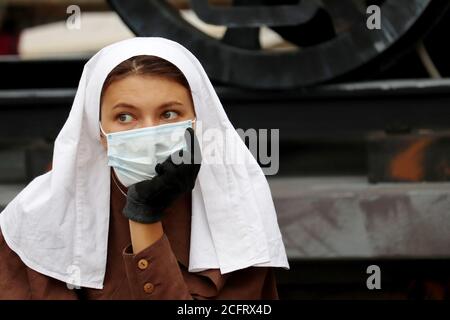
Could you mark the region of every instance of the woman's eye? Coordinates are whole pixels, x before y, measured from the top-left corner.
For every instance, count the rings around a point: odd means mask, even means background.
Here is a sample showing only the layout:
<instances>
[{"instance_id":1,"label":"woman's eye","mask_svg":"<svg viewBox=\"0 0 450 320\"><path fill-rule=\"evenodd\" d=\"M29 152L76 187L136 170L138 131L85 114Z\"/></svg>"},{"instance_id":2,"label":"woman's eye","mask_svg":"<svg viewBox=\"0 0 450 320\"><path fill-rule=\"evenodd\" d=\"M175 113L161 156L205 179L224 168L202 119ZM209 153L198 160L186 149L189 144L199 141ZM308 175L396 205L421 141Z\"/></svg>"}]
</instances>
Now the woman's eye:
<instances>
[{"instance_id":1,"label":"woman's eye","mask_svg":"<svg viewBox=\"0 0 450 320\"><path fill-rule=\"evenodd\" d=\"M128 123L132 121L133 119L133 117L129 114L121 114L118 116L118 120L123 123Z\"/></svg>"},{"instance_id":2,"label":"woman's eye","mask_svg":"<svg viewBox=\"0 0 450 320\"><path fill-rule=\"evenodd\" d=\"M174 111L167 111L162 114L164 115L162 115L165 120L171 120L177 117L178 115L178 113Z\"/></svg>"}]
</instances>

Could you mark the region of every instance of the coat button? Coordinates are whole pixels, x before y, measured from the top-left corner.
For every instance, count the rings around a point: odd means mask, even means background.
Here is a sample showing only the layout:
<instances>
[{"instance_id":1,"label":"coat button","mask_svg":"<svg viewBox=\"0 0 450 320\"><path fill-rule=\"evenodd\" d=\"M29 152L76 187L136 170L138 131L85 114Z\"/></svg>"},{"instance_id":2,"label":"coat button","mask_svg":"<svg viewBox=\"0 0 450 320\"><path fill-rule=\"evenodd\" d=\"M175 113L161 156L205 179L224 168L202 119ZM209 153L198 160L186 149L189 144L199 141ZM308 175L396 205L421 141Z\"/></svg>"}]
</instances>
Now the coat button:
<instances>
[{"instance_id":1,"label":"coat button","mask_svg":"<svg viewBox=\"0 0 450 320\"><path fill-rule=\"evenodd\" d=\"M138 268L141 270L145 270L148 266L148 261L145 259L140 259L138 262Z\"/></svg>"},{"instance_id":2,"label":"coat button","mask_svg":"<svg viewBox=\"0 0 450 320\"><path fill-rule=\"evenodd\" d=\"M149 283L145 283L144 286L144 291L149 294L153 292L154 290L154 285L152 283L148 282Z\"/></svg>"}]
</instances>

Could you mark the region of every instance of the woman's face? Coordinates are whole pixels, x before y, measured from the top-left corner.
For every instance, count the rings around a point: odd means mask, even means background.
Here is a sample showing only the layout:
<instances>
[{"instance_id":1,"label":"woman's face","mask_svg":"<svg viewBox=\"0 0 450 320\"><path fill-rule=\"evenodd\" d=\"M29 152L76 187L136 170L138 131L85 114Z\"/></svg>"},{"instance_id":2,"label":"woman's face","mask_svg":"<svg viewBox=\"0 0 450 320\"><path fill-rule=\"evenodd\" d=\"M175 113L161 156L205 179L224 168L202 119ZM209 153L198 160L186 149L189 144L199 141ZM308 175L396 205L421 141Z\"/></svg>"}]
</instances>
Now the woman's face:
<instances>
[{"instance_id":1,"label":"woman's face","mask_svg":"<svg viewBox=\"0 0 450 320\"><path fill-rule=\"evenodd\" d=\"M101 107L101 123L103 130L107 133L117 132L127 130L147 127L176 122L183 121L195 118L195 113L190 91L182 85L175 81L163 77L143 75L131 75L119 80L115 81L110 84L104 92ZM101 139L102 144L107 147L106 139L102 134Z\"/></svg>"}]
</instances>

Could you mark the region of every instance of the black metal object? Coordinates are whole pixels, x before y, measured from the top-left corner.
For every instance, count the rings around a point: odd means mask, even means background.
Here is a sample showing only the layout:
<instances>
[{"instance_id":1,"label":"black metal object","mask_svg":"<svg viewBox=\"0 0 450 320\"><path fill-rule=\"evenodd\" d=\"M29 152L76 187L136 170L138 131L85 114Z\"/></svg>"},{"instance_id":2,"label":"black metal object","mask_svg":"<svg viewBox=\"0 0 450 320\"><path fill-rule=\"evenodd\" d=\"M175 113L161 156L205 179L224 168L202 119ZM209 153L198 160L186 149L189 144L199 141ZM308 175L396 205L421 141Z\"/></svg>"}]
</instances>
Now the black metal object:
<instances>
[{"instance_id":1,"label":"black metal object","mask_svg":"<svg viewBox=\"0 0 450 320\"><path fill-rule=\"evenodd\" d=\"M0 110L5 116L5 120L4 125L0 126L0 140L13 142L18 140L35 139L41 139L54 140L61 129L68 116L77 89L22 89L20 90L6 90L0 91Z\"/></svg>"},{"instance_id":2,"label":"black metal object","mask_svg":"<svg viewBox=\"0 0 450 320\"><path fill-rule=\"evenodd\" d=\"M36 140L31 143L25 150L25 161L26 177L26 181L30 181L42 174L43 174L51 169L53 153L53 144L43 140Z\"/></svg>"},{"instance_id":3,"label":"black metal object","mask_svg":"<svg viewBox=\"0 0 450 320\"><path fill-rule=\"evenodd\" d=\"M403 80L325 85L297 90L273 90L267 91L240 89L216 85L215 88L230 119L236 128L280 129L280 175L319 175L328 174L337 175L348 174L367 175L366 137L371 131L384 131L393 127L405 127L411 129L448 129L448 120L450 116L450 80ZM19 141L33 141L37 139L43 139L51 143L57 135L67 118L77 89L43 89L0 90L0 107L3 123L0 127L0 142L15 144ZM30 171L19 175L34 176L37 171L30 167ZM38 172L42 166L38 164Z\"/></svg>"},{"instance_id":4,"label":"black metal object","mask_svg":"<svg viewBox=\"0 0 450 320\"><path fill-rule=\"evenodd\" d=\"M450 299L450 278L448 272L450 265L450 259L407 259L403 260L383 259L364 259L346 260L326 259L324 260L294 260L290 261L291 270L276 269L275 273L277 280L278 291L281 299L302 299L325 300L331 299L386 300L397 300ZM366 271L369 265L377 265L381 272L381 290L369 290L365 282L369 276ZM425 290L421 287L429 283L442 286L446 291L444 296Z\"/></svg>"},{"instance_id":5,"label":"black metal object","mask_svg":"<svg viewBox=\"0 0 450 320\"><path fill-rule=\"evenodd\" d=\"M304 38L305 27L317 15L311 15L310 21L291 27L295 29L280 29L277 32L295 42L295 34L299 31L299 44L315 44L297 50L286 52L279 52L260 50L253 39L228 41L222 42L203 33L181 18L180 13L163 0L127 1L109 0L110 5L115 9L132 31L141 36L163 36L181 43L193 52L199 59L212 79L227 84L250 88L274 89L299 87L333 80L366 66L370 62L378 66L391 61L406 50L434 24L450 5L449 1L433 0L385 0L381 5L382 17L380 30L369 30L366 26L367 16L362 6L355 7L355 3L367 3L363 1L322 1L321 11L315 12L322 15L326 30L318 30L323 42L317 43L311 40L302 41L302 31ZM224 16L222 21L235 27L237 19ZM333 24L335 36L327 31L330 26L330 18ZM272 26L275 32L284 26ZM258 34L254 32L249 35L254 38ZM312 1L301 1L305 5ZM242 32L241 38L249 34ZM229 10L241 10L237 7ZM252 44L246 47L245 42ZM271 5L272 10L277 6ZM257 17L258 22L263 18ZM236 33L233 38L239 37Z\"/></svg>"},{"instance_id":6,"label":"black metal object","mask_svg":"<svg viewBox=\"0 0 450 320\"><path fill-rule=\"evenodd\" d=\"M216 25L226 25L229 27L252 27L264 25L274 26L303 24L310 20L318 10L318 5L312 2L303 2L292 5L279 5L272 7L262 5L261 1L249 0L239 1L248 4L256 4L253 6L248 5L236 7L227 7L213 6L209 5L207 0L191 0L192 8L199 18L205 22Z\"/></svg>"},{"instance_id":7,"label":"black metal object","mask_svg":"<svg viewBox=\"0 0 450 320\"><path fill-rule=\"evenodd\" d=\"M447 129L450 116L450 80L405 80L327 85L299 90L260 91L239 89L221 86L216 86L216 91L231 121L236 128L280 128L280 139L286 142L323 140L328 141L338 140L365 141L368 133L372 131L383 131L395 124L402 123L411 129ZM32 89L28 90L0 90L0 110L2 114L3 124L0 128L0 137L30 138L41 137L52 139L57 135L68 115L76 90L72 89Z\"/></svg>"},{"instance_id":8,"label":"black metal object","mask_svg":"<svg viewBox=\"0 0 450 320\"><path fill-rule=\"evenodd\" d=\"M50 89L71 88L76 87L80 79L84 65L87 61L89 57L81 58L41 59L22 60L19 56L11 57L0 57L0 68L1 72L0 81L0 90L11 89L35 89L40 88Z\"/></svg>"}]
</instances>

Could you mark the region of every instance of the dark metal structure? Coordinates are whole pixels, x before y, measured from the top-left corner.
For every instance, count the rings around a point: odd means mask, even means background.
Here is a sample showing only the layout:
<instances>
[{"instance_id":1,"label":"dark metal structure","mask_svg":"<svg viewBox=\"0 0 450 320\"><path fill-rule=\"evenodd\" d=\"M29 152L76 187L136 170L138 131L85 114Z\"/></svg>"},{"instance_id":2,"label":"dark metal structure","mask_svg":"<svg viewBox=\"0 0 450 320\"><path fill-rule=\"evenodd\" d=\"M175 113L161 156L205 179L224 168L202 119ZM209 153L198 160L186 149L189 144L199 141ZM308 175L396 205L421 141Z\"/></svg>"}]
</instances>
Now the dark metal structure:
<instances>
[{"instance_id":1,"label":"dark metal structure","mask_svg":"<svg viewBox=\"0 0 450 320\"><path fill-rule=\"evenodd\" d=\"M365 142L369 132L391 130L397 128L415 128L446 129L450 115L450 80L397 80L393 81L357 83L333 84L293 91L258 91L216 86L216 90L230 119L236 128L279 128L281 142L292 143L310 141L342 141ZM12 135L16 138L29 139L35 137L42 137L50 140L54 139L67 117L76 89L55 88L49 89L30 89L0 90L0 108L4 122L15 126L19 124L17 117L19 113L27 116L20 119L21 130L13 132L13 126L7 125L0 126L0 138Z\"/></svg>"},{"instance_id":2,"label":"dark metal structure","mask_svg":"<svg viewBox=\"0 0 450 320\"><path fill-rule=\"evenodd\" d=\"M110 5L115 9L132 31L141 36L163 36L174 40L184 45L195 54L204 65L210 77L225 84L248 88L271 89L284 89L316 84L336 79L368 65L371 61L378 66L389 63L427 32L440 15L444 13L450 3L446 1L434 0L392 0L378 1L332 0L278 1L250 0L233 1L234 6L225 8L207 4L207 0L191 0L192 8L197 15L207 22L227 26L227 31L222 39L213 38L200 31L183 19L177 10L163 0L133 0L127 1L109 0ZM280 52L260 49L258 26L267 25L284 38L297 45L297 49L286 52ZM366 24L368 16L366 12L367 6L372 3L379 3L382 14L381 29L369 29Z\"/></svg>"}]
</instances>

